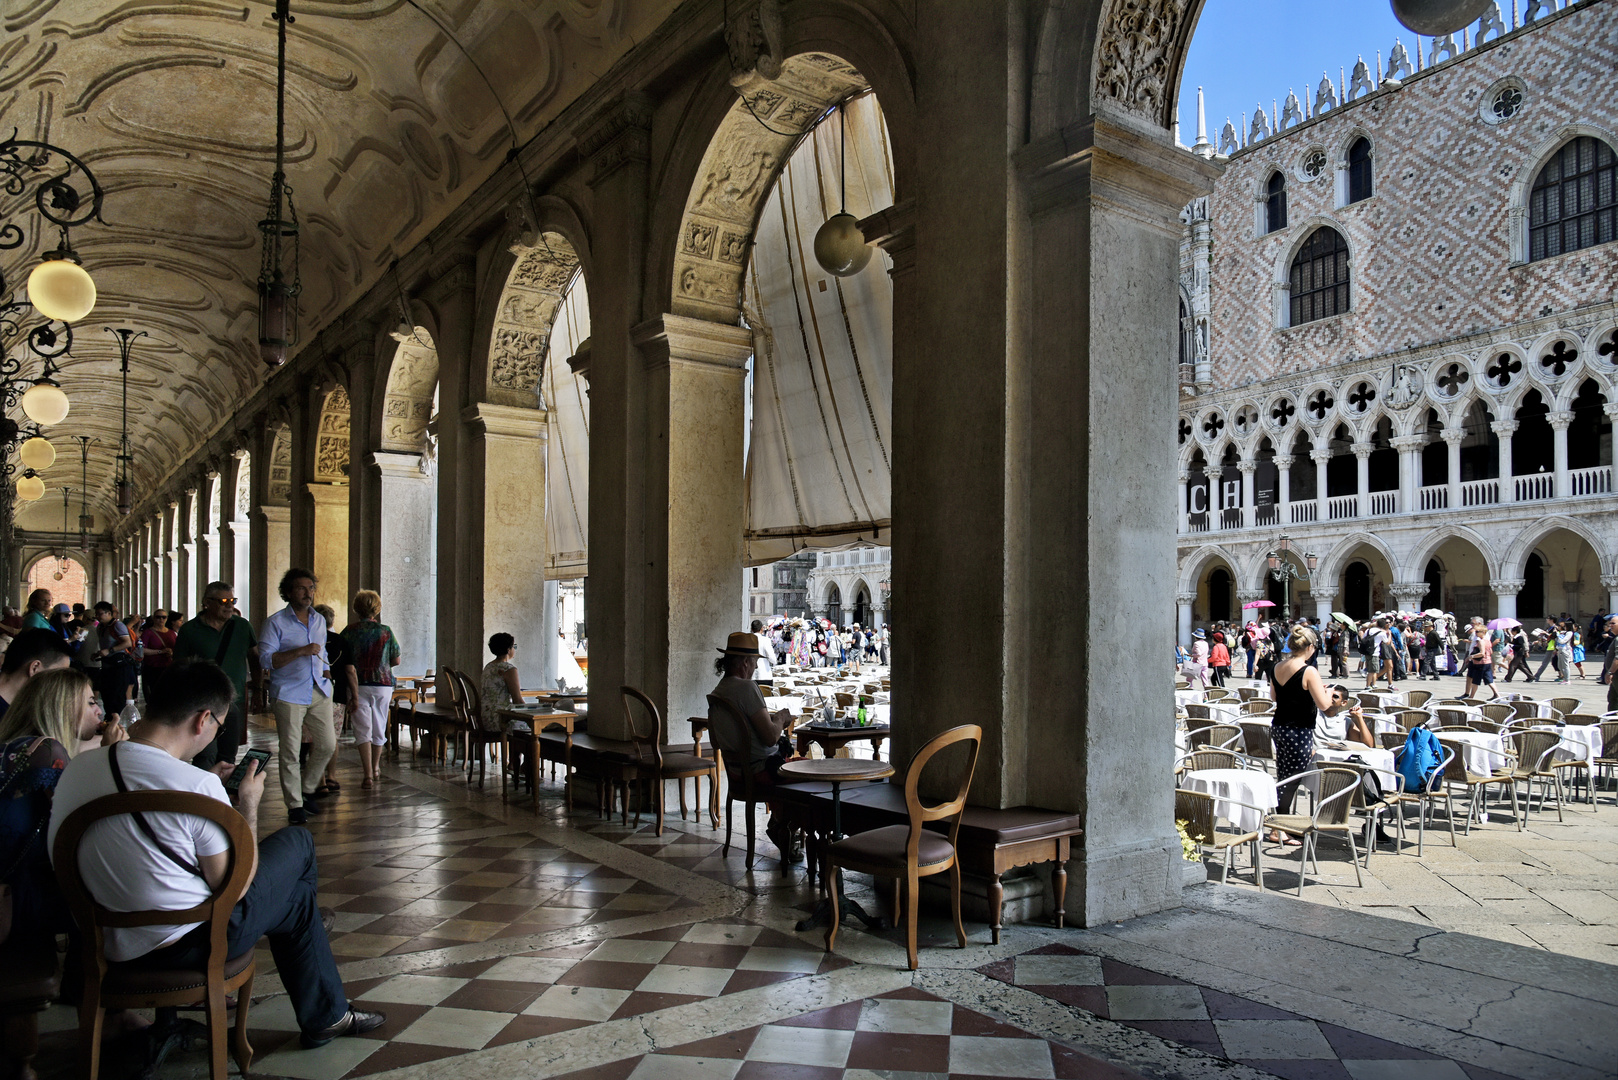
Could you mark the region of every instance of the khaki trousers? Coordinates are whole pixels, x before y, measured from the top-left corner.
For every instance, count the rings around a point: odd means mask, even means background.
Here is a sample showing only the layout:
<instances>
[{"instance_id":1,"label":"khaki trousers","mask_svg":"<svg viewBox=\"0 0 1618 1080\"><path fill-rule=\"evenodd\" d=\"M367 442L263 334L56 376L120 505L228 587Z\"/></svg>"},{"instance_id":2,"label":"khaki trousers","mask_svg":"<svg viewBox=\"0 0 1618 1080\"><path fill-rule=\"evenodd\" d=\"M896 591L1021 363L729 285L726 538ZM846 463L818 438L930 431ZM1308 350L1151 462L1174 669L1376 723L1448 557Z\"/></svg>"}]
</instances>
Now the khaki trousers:
<instances>
[{"instance_id":1,"label":"khaki trousers","mask_svg":"<svg viewBox=\"0 0 1618 1080\"><path fill-rule=\"evenodd\" d=\"M277 700L273 706L278 736L280 779L283 798L288 810L301 808L318 784L335 752L336 740L331 699L317 690L312 690L312 704L296 704ZM309 726L313 739L307 770L310 780L306 786L299 761L304 725Z\"/></svg>"}]
</instances>

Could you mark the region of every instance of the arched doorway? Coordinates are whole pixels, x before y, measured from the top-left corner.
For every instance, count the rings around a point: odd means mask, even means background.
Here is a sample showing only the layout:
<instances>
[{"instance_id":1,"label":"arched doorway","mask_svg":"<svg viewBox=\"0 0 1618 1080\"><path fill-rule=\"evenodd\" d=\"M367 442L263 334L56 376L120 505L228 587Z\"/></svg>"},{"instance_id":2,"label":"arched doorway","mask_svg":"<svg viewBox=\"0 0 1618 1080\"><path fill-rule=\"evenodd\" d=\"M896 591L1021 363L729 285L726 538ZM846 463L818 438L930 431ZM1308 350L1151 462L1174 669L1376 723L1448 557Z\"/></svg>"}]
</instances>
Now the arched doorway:
<instances>
[{"instance_id":1,"label":"arched doorway","mask_svg":"<svg viewBox=\"0 0 1618 1080\"><path fill-rule=\"evenodd\" d=\"M372 455L379 473L379 499L382 509L378 539L380 560L375 585L382 598L385 620L394 630L401 649L400 674L426 673L436 666L438 493L437 442L429 433L437 414L439 366L435 343L427 328L416 325L410 335L395 335L396 348L387 366L381 411L380 449Z\"/></svg>"},{"instance_id":2,"label":"arched doorway","mask_svg":"<svg viewBox=\"0 0 1618 1080\"><path fill-rule=\"evenodd\" d=\"M1344 570L1343 598L1343 611L1353 618L1362 621L1369 618L1373 611L1372 600L1372 575L1370 567L1363 560L1354 560Z\"/></svg>"},{"instance_id":3,"label":"arched doorway","mask_svg":"<svg viewBox=\"0 0 1618 1080\"><path fill-rule=\"evenodd\" d=\"M842 622L842 614L841 595L839 587L833 582L828 588L826 596L826 618L834 625L840 626Z\"/></svg>"},{"instance_id":4,"label":"arched doorway","mask_svg":"<svg viewBox=\"0 0 1618 1080\"><path fill-rule=\"evenodd\" d=\"M1519 619L1541 619L1546 617L1545 605L1546 599L1546 563L1537 551L1529 555L1524 568L1523 577L1524 584L1517 596L1517 613Z\"/></svg>"},{"instance_id":5,"label":"arched doorway","mask_svg":"<svg viewBox=\"0 0 1618 1080\"><path fill-rule=\"evenodd\" d=\"M1224 567L1218 567L1209 574L1207 583L1209 619L1215 622L1232 620L1233 581L1230 573Z\"/></svg>"},{"instance_id":6,"label":"arched doorway","mask_svg":"<svg viewBox=\"0 0 1618 1080\"><path fill-rule=\"evenodd\" d=\"M859 625L863 628L870 626L871 604L871 596L868 588L863 581L857 584L852 608L849 614L849 623Z\"/></svg>"},{"instance_id":7,"label":"arched doorway","mask_svg":"<svg viewBox=\"0 0 1618 1080\"><path fill-rule=\"evenodd\" d=\"M53 604L82 604L87 606L92 602L88 594L88 575L83 565L73 558L56 555L46 555L36 560L28 570L22 600L35 589L46 589L51 593Z\"/></svg>"},{"instance_id":8,"label":"arched doorway","mask_svg":"<svg viewBox=\"0 0 1618 1080\"><path fill-rule=\"evenodd\" d=\"M1428 590L1422 601L1422 610L1433 609L1442 609L1444 594L1444 579L1443 568L1437 559L1429 559L1424 570L1423 580L1428 584Z\"/></svg>"}]
</instances>

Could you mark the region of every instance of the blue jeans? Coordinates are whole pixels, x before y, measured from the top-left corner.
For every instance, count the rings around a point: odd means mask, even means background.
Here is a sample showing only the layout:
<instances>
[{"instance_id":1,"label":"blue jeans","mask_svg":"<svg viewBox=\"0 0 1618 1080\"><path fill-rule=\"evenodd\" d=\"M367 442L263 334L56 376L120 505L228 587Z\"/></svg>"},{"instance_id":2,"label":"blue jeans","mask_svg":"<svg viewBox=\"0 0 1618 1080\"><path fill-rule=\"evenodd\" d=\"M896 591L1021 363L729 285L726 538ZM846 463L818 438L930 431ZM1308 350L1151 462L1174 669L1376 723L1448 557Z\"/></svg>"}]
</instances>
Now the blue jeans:
<instances>
[{"instance_id":1,"label":"blue jeans","mask_svg":"<svg viewBox=\"0 0 1618 1080\"><path fill-rule=\"evenodd\" d=\"M228 954L233 958L252 950L261 938L268 937L278 973L288 992L300 1027L304 1033L315 1033L341 1020L349 1008L316 902L318 874L312 835L303 828L282 828L259 843L259 867L251 885L232 913L228 933ZM203 923L180 939L135 961L144 967L197 969L205 966L208 953L207 926Z\"/></svg>"}]
</instances>

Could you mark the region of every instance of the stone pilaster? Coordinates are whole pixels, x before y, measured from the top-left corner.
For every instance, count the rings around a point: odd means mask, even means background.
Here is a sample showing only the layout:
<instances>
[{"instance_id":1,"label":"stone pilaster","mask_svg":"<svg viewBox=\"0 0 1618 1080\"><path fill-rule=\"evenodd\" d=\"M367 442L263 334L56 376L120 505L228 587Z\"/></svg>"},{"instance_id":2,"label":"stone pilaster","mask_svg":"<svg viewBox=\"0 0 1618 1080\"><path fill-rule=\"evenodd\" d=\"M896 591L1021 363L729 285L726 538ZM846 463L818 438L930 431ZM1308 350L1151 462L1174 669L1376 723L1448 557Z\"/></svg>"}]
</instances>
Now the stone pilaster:
<instances>
[{"instance_id":1,"label":"stone pilaster","mask_svg":"<svg viewBox=\"0 0 1618 1080\"><path fill-rule=\"evenodd\" d=\"M1525 579L1517 579L1491 579L1489 583L1491 589L1496 595L1497 606L1496 615L1500 618L1516 618L1516 597L1525 584Z\"/></svg>"},{"instance_id":2,"label":"stone pilaster","mask_svg":"<svg viewBox=\"0 0 1618 1080\"><path fill-rule=\"evenodd\" d=\"M424 470L420 454L377 450L373 452L367 466L377 474L379 505L388 508L375 524L382 556L375 580L382 604L381 620L393 629L401 648L400 674L421 674L435 669L436 644L434 617L437 575L434 483Z\"/></svg>"}]
</instances>

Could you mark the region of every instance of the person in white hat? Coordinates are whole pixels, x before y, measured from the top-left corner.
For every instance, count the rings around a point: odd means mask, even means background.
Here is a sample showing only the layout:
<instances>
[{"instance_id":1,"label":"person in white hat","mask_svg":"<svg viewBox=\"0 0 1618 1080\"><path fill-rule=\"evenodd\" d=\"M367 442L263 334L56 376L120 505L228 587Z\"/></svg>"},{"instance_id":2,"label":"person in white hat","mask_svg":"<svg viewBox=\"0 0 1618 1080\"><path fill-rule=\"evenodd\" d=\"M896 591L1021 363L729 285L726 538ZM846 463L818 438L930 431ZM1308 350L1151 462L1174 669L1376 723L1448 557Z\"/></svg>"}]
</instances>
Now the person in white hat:
<instances>
[{"instance_id":1,"label":"person in white hat","mask_svg":"<svg viewBox=\"0 0 1618 1080\"><path fill-rule=\"evenodd\" d=\"M754 633L731 633L715 664L715 672L722 678L711 694L734 706L734 711L710 706L710 730L714 745L724 755L727 770L750 769L758 787L772 786L777 773L791 752L782 733L790 727L791 714L785 709L769 713L754 677L761 652L759 639ZM766 836L779 848L785 861L796 861L802 857L786 830L778 826L773 815L766 827ZM746 721L739 728L737 716Z\"/></svg>"}]
</instances>

